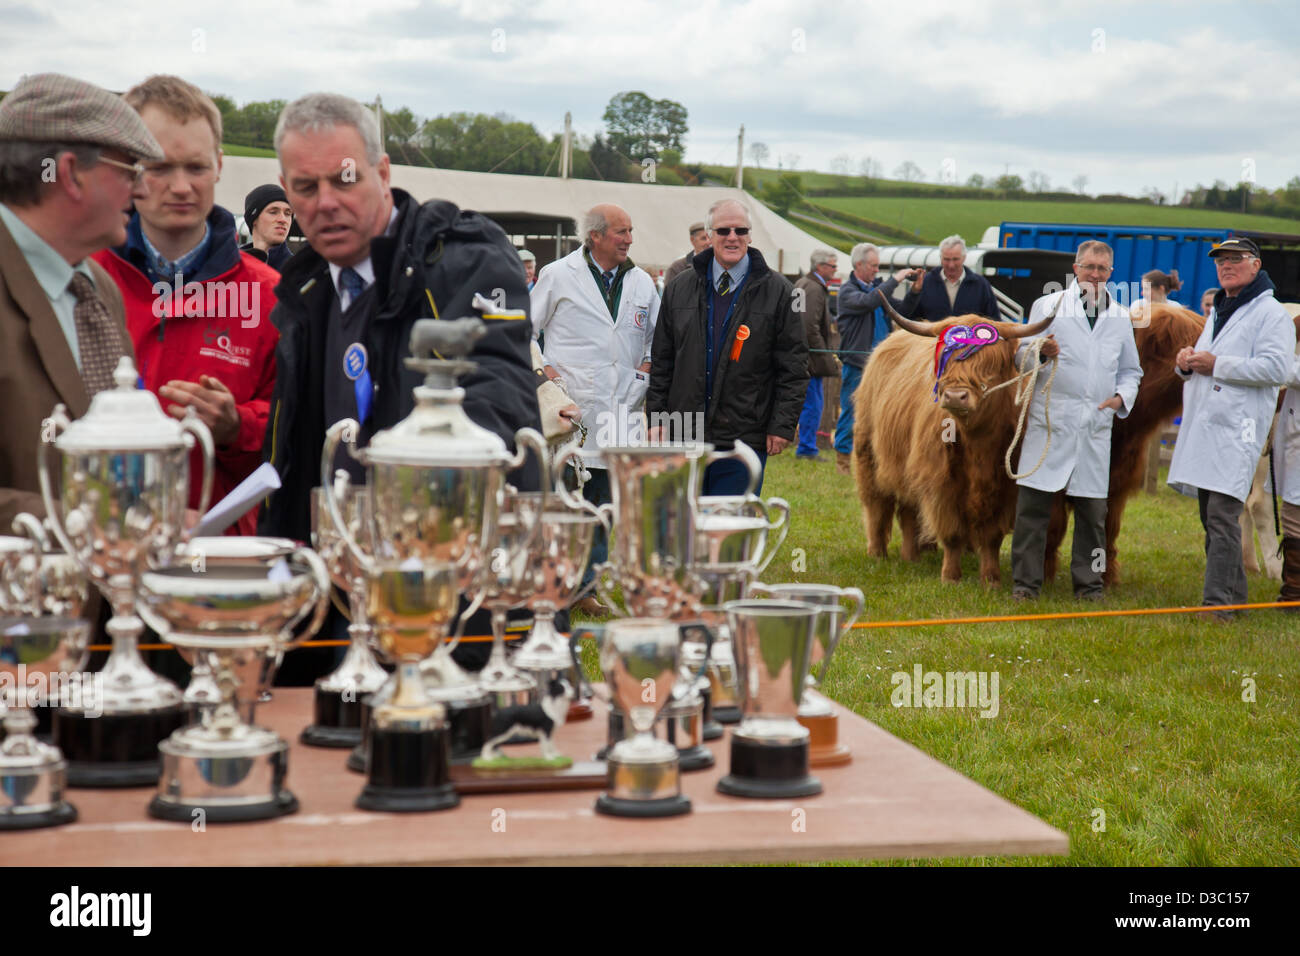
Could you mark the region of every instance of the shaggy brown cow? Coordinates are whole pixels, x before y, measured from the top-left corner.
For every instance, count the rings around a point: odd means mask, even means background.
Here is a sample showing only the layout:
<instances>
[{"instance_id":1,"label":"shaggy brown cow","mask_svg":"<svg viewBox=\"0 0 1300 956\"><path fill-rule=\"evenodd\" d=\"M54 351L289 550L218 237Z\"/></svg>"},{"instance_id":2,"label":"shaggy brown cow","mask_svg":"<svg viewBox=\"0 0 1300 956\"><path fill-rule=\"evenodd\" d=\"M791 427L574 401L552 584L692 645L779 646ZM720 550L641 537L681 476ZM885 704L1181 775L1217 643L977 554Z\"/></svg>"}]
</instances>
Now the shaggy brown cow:
<instances>
[{"instance_id":1,"label":"shaggy brown cow","mask_svg":"<svg viewBox=\"0 0 1300 956\"><path fill-rule=\"evenodd\" d=\"M1146 469L1149 443L1156 432L1181 412L1183 381L1174 371L1174 358L1181 347L1194 345L1203 330L1204 317L1173 303L1148 304L1149 322L1135 327L1134 333L1143 375L1132 412L1128 417L1115 420L1112 433L1106 533L1106 565L1103 574L1104 587L1113 587L1120 581L1116 544L1127 500L1142 484ZM1052 580L1057 568L1059 546L1065 535L1067 523L1066 499L1063 491L1057 498L1049 527L1045 565L1045 580Z\"/></svg>"},{"instance_id":2,"label":"shaggy brown cow","mask_svg":"<svg viewBox=\"0 0 1300 956\"><path fill-rule=\"evenodd\" d=\"M983 316L969 315L932 323L903 319L886 300L886 309L901 331L891 335L873 351L854 397L854 471L866 528L869 556L885 557L896 509L902 533L901 558L916 560L921 529L943 546L942 581L959 581L961 554L968 548L979 554L981 579L993 586L1000 581L998 556L1001 540L1014 527L1015 485L1007 476L1003 459L1016 430L1012 388L988 390L1015 377L1014 355L1020 338L1039 334L1054 320L1055 312L1033 326L1007 322L989 323ZM1000 338L963 359L950 360L937 382L939 401L934 400L936 337L955 324L969 327L986 322L998 331Z\"/></svg>"}]
</instances>

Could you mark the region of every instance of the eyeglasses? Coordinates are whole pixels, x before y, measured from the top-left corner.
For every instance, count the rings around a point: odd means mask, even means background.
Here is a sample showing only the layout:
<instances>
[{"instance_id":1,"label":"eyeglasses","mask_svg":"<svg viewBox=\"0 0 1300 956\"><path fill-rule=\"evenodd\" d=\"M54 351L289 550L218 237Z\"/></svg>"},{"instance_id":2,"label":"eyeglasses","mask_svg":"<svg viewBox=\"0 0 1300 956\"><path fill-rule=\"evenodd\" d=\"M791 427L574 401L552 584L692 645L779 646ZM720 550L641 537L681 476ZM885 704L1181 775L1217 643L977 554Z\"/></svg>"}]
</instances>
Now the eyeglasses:
<instances>
[{"instance_id":1,"label":"eyeglasses","mask_svg":"<svg viewBox=\"0 0 1300 956\"><path fill-rule=\"evenodd\" d=\"M733 230L738 237L743 237L749 235L750 231L750 227L734 227L734 231L732 227L714 227L713 232L717 235L725 238L730 236Z\"/></svg>"},{"instance_id":2,"label":"eyeglasses","mask_svg":"<svg viewBox=\"0 0 1300 956\"><path fill-rule=\"evenodd\" d=\"M1108 273L1112 271L1112 267L1108 265L1090 264L1086 264L1076 263L1078 270L1082 272L1099 273Z\"/></svg>"},{"instance_id":3,"label":"eyeglasses","mask_svg":"<svg viewBox=\"0 0 1300 956\"><path fill-rule=\"evenodd\" d=\"M101 156L98 158L98 162L110 165L121 169L131 173L133 182L138 182L145 172L145 168L139 164L128 164Z\"/></svg>"},{"instance_id":4,"label":"eyeglasses","mask_svg":"<svg viewBox=\"0 0 1300 956\"><path fill-rule=\"evenodd\" d=\"M1234 264L1238 264L1244 261L1256 258L1250 255L1236 254L1238 255L1223 255L1215 257L1216 265L1221 265L1227 263Z\"/></svg>"}]
</instances>

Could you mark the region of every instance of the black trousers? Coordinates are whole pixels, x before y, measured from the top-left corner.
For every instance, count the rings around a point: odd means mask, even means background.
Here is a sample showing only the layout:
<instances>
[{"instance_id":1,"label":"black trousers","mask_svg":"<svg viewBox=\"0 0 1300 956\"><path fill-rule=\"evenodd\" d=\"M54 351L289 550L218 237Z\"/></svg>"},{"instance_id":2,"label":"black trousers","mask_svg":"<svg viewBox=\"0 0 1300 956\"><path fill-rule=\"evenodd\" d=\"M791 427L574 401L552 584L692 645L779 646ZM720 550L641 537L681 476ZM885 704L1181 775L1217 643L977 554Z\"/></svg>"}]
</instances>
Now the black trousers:
<instances>
[{"instance_id":1,"label":"black trousers","mask_svg":"<svg viewBox=\"0 0 1300 956\"><path fill-rule=\"evenodd\" d=\"M1013 587L1037 596L1043 583L1048 526L1056 493L1037 490L1021 485L1018 489L1016 518L1012 546ZM1102 574L1105 568L1105 528L1108 500L1069 496L1074 509L1074 533L1070 567L1075 597L1093 597L1102 594Z\"/></svg>"},{"instance_id":2,"label":"black trousers","mask_svg":"<svg viewBox=\"0 0 1300 956\"><path fill-rule=\"evenodd\" d=\"M1203 605L1217 605L1245 603L1247 595L1247 581L1242 552L1239 520L1243 509L1243 502L1229 495L1198 488L1199 514L1205 533L1206 568L1203 592Z\"/></svg>"}]
</instances>

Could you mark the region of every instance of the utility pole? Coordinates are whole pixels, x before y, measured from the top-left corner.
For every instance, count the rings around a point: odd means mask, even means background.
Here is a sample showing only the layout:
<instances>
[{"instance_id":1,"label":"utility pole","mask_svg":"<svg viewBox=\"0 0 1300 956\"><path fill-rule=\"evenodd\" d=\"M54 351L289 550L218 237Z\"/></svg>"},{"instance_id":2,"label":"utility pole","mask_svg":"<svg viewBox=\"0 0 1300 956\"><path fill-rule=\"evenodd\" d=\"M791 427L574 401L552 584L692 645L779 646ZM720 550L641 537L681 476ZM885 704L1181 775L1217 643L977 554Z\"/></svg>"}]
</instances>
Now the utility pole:
<instances>
[{"instance_id":1,"label":"utility pole","mask_svg":"<svg viewBox=\"0 0 1300 956\"><path fill-rule=\"evenodd\" d=\"M561 150L560 173L560 178L567 179L571 177L571 149L572 139L571 112L566 111L564 131Z\"/></svg>"},{"instance_id":2,"label":"utility pole","mask_svg":"<svg viewBox=\"0 0 1300 956\"><path fill-rule=\"evenodd\" d=\"M386 141L384 137L382 100L381 95L377 94L374 106L375 114L378 126L380 146L381 153L386 151Z\"/></svg>"},{"instance_id":3,"label":"utility pole","mask_svg":"<svg viewBox=\"0 0 1300 956\"><path fill-rule=\"evenodd\" d=\"M744 126L742 124L739 128L735 187L744 189L743 172Z\"/></svg>"}]
</instances>

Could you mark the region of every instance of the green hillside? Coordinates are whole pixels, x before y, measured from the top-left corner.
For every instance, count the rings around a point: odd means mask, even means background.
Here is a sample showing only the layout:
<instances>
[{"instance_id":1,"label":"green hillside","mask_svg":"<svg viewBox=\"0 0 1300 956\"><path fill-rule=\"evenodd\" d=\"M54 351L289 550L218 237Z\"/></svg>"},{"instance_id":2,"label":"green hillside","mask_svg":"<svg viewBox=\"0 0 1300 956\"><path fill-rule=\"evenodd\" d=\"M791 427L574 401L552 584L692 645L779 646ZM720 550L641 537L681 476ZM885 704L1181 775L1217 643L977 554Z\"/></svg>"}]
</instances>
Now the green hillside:
<instances>
[{"instance_id":1,"label":"green hillside","mask_svg":"<svg viewBox=\"0 0 1300 956\"><path fill-rule=\"evenodd\" d=\"M987 227L1011 220L1039 222L1164 226L1186 228L1248 228L1261 231L1300 234L1300 221L1219 211L1143 204L947 198L897 197L819 197L812 201L820 206L869 218L919 235L929 243L954 233L960 234L970 243L978 242Z\"/></svg>"},{"instance_id":2,"label":"green hillside","mask_svg":"<svg viewBox=\"0 0 1300 956\"><path fill-rule=\"evenodd\" d=\"M223 153L228 156L244 156L251 157L272 158L276 155L274 150L265 148L223 143L222 148Z\"/></svg>"}]
</instances>

